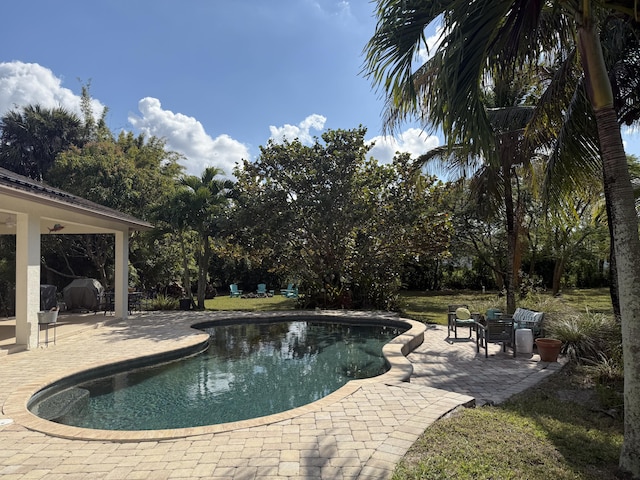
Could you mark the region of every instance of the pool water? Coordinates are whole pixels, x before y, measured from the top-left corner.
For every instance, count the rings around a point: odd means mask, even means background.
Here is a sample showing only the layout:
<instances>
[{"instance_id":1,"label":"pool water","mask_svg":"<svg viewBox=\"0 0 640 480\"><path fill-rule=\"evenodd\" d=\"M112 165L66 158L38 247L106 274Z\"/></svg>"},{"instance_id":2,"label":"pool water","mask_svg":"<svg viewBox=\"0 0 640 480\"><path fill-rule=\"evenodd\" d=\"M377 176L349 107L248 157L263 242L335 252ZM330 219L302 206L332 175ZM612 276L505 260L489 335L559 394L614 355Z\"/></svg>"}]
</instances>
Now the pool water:
<instances>
[{"instance_id":1,"label":"pool water","mask_svg":"<svg viewBox=\"0 0 640 480\"><path fill-rule=\"evenodd\" d=\"M151 430L203 426L249 419L281 412L313 402L333 392L351 380L371 377L386 373L388 366L382 354L382 346L407 329L377 325L360 325L311 321L286 321L288 322L223 325L203 328L210 336L210 346L204 353L182 360L96 379L73 387L85 393L82 401L54 421L79 427L114 430ZM37 402L29 408L37 412Z\"/></svg>"}]
</instances>

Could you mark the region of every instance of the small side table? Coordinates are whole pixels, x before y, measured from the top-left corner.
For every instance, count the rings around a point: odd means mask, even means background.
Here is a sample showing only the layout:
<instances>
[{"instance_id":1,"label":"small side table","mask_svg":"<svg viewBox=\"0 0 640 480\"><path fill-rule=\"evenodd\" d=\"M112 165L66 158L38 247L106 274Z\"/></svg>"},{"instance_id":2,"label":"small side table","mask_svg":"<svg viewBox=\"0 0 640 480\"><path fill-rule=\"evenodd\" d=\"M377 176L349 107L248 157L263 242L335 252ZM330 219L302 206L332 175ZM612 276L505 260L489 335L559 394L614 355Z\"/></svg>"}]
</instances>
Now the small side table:
<instances>
[{"instance_id":1,"label":"small side table","mask_svg":"<svg viewBox=\"0 0 640 480\"><path fill-rule=\"evenodd\" d=\"M533 350L534 337L531 329L525 328L527 329L517 329L515 332L515 340L518 352L520 353L531 354Z\"/></svg>"},{"instance_id":2,"label":"small side table","mask_svg":"<svg viewBox=\"0 0 640 480\"><path fill-rule=\"evenodd\" d=\"M38 345L40 342L40 325L46 325L45 338L45 345L48 346L49 344L49 326L53 323L53 329L54 333L53 338L54 346L56 343L56 330L58 313L57 309L52 311L42 312L38 312Z\"/></svg>"}]
</instances>

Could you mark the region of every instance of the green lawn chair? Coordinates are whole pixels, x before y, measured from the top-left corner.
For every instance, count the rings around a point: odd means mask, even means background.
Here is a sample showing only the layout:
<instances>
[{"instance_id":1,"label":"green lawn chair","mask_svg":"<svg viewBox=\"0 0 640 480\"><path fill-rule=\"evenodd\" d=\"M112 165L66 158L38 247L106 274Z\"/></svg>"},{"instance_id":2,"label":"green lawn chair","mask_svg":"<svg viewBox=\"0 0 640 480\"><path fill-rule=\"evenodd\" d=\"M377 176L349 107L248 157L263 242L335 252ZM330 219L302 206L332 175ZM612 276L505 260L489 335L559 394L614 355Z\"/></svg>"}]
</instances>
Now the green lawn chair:
<instances>
[{"instance_id":1,"label":"green lawn chair","mask_svg":"<svg viewBox=\"0 0 640 480\"><path fill-rule=\"evenodd\" d=\"M281 295L286 297L287 298L297 298L298 296L298 289L296 286L295 288L293 283L289 283L286 289L281 289Z\"/></svg>"},{"instance_id":2,"label":"green lawn chair","mask_svg":"<svg viewBox=\"0 0 640 480\"><path fill-rule=\"evenodd\" d=\"M230 297L239 297L241 296L243 291L238 289L238 288L237 284L231 284L230 287Z\"/></svg>"},{"instance_id":3,"label":"green lawn chair","mask_svg":"<svg viewBox=\"0 0 640 480\"><path fill-rule=\"evenodd\" d=\"M293 283L289 283L286 289L281 289L281 295L287 297L294 291L293 285L294 285Z\"/></svg>"}]
</instances>

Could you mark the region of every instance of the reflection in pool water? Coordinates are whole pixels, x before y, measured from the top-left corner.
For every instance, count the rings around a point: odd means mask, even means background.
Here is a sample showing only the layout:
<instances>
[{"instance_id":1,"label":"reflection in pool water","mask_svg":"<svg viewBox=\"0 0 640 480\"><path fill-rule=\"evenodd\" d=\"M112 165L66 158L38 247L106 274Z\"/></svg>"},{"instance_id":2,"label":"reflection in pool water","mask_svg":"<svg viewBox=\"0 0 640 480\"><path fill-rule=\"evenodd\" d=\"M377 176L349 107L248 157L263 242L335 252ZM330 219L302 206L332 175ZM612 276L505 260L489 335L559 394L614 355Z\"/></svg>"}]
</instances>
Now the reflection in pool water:
<instances>
[{"instance_id":1,"label":"reflection in pool water","mask_svg":"<svg viewBox=\"0 0 640 480\"><path fill-rule=\"evenodd\" d=\"M388 367L382 355L382 346L407 329L377 325L360 325L311 321L287 321L289 322L219 325L203 328L211 336L208 351L194 357L162 365L117 374L84 383L66 390L61 395L76 399L52 420L74 426L98 429L121 430L150 430L210 425L248 419L285 411L317 400L336 390L351 380L376 376L386 372ZM46 396L33 401L29 408L38 415Z\"/></svg>"}]
</instances>

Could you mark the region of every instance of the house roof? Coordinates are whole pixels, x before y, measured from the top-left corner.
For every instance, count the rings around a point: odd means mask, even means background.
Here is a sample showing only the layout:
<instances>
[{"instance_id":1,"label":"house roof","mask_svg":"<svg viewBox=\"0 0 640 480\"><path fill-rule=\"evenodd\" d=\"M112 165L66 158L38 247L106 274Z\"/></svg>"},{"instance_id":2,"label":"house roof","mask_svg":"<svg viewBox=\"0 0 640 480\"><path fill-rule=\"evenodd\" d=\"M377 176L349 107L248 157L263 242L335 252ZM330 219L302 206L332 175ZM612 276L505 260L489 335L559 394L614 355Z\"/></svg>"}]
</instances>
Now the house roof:
<instances>
[{"instance_id":1,"label":"house roof","mask_svg":"<svg viewBox=\"0 0 640 480\"><path fill-rule=\"evenodd\" d=\"M67 212L67 216L75 214L87 219L87 216L123 226L124 225L133 230L145 230L152 229L154 225L135 217L104 206L42 183L0 167L0 197L7 197L0 204L0 210L7 212L16 212L20 211L19 205L24 205L25 203L38 204Z\"/></svg>"}]
</instances>

